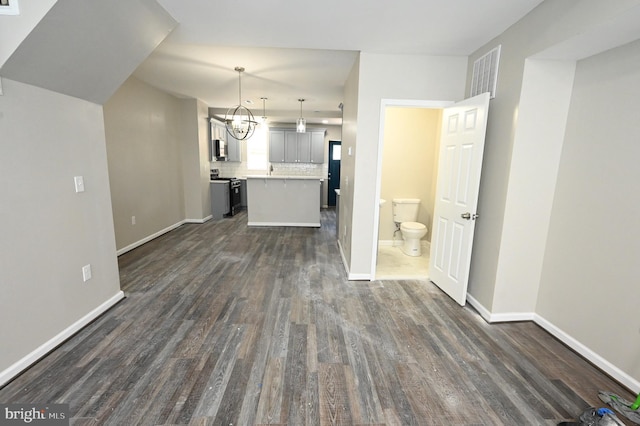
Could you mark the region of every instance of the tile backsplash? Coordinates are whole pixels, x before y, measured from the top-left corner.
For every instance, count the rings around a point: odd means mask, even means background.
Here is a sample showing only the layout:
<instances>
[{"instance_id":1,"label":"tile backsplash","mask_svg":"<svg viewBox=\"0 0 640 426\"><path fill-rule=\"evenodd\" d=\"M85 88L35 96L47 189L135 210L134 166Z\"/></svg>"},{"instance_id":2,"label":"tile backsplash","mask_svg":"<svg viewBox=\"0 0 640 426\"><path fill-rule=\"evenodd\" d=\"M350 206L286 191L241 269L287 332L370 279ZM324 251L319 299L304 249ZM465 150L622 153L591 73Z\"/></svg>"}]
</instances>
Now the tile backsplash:
<instances>
[{"instance_id":1,"label":"tile backsplash","mask_svg":"<svg viewBox=\"0 0 640 426\"><path fill-rule=\"evenodd\" d=\"M269 163L273 167L273 171L272 175L277 176L310 176L327 178L328 172L328 166L324 164L298 163ZM268 170L247 170L247 162L223 162L217 161L215 162L210 162L210 169L219 169L219 175L222 177L233 177L242 178L248 175L260 175L269 174Z\"/></svg>"}]
</instances>

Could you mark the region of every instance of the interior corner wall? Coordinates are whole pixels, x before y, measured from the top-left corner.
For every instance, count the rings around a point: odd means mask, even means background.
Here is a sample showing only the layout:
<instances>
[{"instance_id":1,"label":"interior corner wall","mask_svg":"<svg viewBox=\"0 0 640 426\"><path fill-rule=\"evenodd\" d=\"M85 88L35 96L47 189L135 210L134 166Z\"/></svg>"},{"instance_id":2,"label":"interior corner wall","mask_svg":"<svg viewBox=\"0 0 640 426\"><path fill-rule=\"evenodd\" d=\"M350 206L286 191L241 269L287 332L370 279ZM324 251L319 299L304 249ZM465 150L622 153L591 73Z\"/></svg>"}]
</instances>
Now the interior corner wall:
<instances>
[{"instance_id":1,"label":"interior corner wall","mask_svg":"<svg viewBox=\"0 0 640 426\"><path fill-rule=\"evenodd\" d=\"M352 232L354 219L352 214L354 199L353 185L355 178L356 141L358 120L358 101L360 66L360 55L358 55L345 83L343 103L343 115L341 153L340 196L338 209L339 215L337 219L338 227L338 240L347 272L351 277L350 268L351 260Z\"/></svg>"},{"instance_id":2,"label":"interior corner wall","mask_svg":"<svg viewBox=\"0 0 640 426\"><path fill-rule=\"evenodd\" d=\"M210 136L209 117L208 106L203 102L197 99L197 111L195 118L197 121L196 125L198 130L197 139L197 148L199 152L198 167L199 165L199 185L200 191L201 213L198 219L205 220L211 216L212 212L212 208L210 190L210 149L209 144ZM184 120L187 120L191 117L185 117Z\"/></svg>"},{"instance_id":3,"label":"interior corner wall","mask_svg":"<svg viewBox=\"0 0 640 426\"><path fill-rule=\"evenodd\" d=\"M378 162L381 122L380 112L383 99L409 99L451 101L461 100L464 96L464 86L467 64L467 57L446 57L411 55L389 55L366 53L360 53L358 99L357 130L353 147L355 160L351 185L353 185L352 202L349 213L352 217L350 275L359 279L372 279L375 271L374 257L377 244L373 231L378 225L376 220L379 203L377 199L378 171L376 166Z\"/></svg>"},{"instance_id":4,"label":"interior corner wall","mask_svg":"<svg viewBox=\"0 0 640 426\"><path fill-rule=\"evenodd\" d=\"M640 96L640 40L577 62L573 89L544 258L536 310L538 315L566 335L579 342L612 368L607 371L636 392L640 392L640 293L638 289L638 258L640 254L640 204L637 197L640 174L638 163L640 156L640 123L638 119L638 100ZM628 380L620 377L618 371L627 376Z\"/></svg>"},{"instance_id":5,"label":"interior corner wall","mask_svg":"<svg viewBox=\"0 0 640 426\"><path fill-rule=\"evenodd\" d=\"M180 100L148 85L134 77L130 77L109 100L104 106L105 128L114 223L117 247L120 251L181 224L185 217L181 143L183 139L182 106Z\"/></svg>"},{"instance_id":6,"label":"interior corner wall","mask_svg":"<svg viewBox=\"0 0 640 426\"><path fill-rule=\"evenodd\" d=\"M496 294L496 282L503 271L498 268L508 267L507 260L500 262L501 256L512 255L501 248L507 204L507 190L514 194L519 190L510 183L512 154L517 126L520 99L526 59L565 41L625 12L629 7L633 7L637 2L625 0L614 0L610 2L589 1L568 1L548 0L541 4L495 39L491 41L470 56L467 74L467 94L470 86L474 61L494 47L502 45L496 94L490 105L478 207L480 218L476 226L468 292L480 305L490 312L494 310L495 297L501 298L500 294ZM518 249L523 251L523 257L529 249L521 243ZM501 305L501 311L512 311L511 307Z\"/></svg>"},{"instance_id":7,"label":"interior corner wall","mask_svg":"<svg viewBox=\"0 0 640 426\"><path fill-rule=\"evenodd\" d=\"M102 106L3 78L4 95L0 97L0 216L3 228L0 244L0 304L0 385L64 340L62 336L97 309L105 309L121 297L108 178ZM83 176L85 192L75 192L74 176ZM91 266L92 278L84 283L82 269L86 264Z\"/></svg>"},{"instance_id":8,"label":"interior corner wall","mask_svg":"<svg viewBox=\"0 0 640 426\"><path fill-rule=\"evenodd\" d=\"M575 61L528 60L525 65L510 166L504 218L492 311L493 316L517 313L533 313L535 310L555 188L574 79Z\"/></svg>"},{"instance_id":9,"label":"interior corner wall","mask_svg":"<svg viewBox=\"0 0 640 426\"><path fill-rule=\"evenodd\" d=\"M210 193L209 189L210 175L209 148L208 144L209 136L208 106L198 99L184 99L180 101L182 110L181 121L183 128L180 139L180 143L182 166L182 175L185 215L186 221L201 222L211 215Z\"/></svg>"}]
</instances>

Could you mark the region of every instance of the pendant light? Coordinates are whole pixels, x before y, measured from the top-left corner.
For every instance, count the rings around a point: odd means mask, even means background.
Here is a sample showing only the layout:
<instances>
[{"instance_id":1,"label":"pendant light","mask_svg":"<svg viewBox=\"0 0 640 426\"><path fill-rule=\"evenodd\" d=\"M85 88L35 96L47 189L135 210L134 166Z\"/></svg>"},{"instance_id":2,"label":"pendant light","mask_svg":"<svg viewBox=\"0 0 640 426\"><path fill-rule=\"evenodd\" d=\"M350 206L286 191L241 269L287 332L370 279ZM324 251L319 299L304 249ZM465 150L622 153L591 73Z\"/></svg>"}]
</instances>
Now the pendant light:
<instances>
[{"instance_id":1,"label":"pendant light","mask_svg":"<svg viewBox=\"0 0 640 426\"><path fill-rule=\"evenodd\" d=\"M233 137L238 140L244 140L250 138L254 131L257 123L255 120L253 115L250 110L242 105L241 88L241 74L246 70L242 67L235 67L235 71L238 71L239 89L239 101L237 106L229 108L225 116L225 124L227 132Z\"/></svg>"},{"instance_id":2,"label":"pendant light","mask_svg":"<svg viewBox=\"0 0 640 426\"><path fill-rule=\"evenodd\" d=\"M259 98L262 100L263 104L263 114L260 121L261 121L261 124L266 124L267 120L265 103L268 98L264 97Z\"/></svg>"},{"instance_id":3,"label":"pendant light","mask_svg":"<svg viewBox=\"0 0 640 426\"><path fill-rule=\"evenodd\" d=\"M297 121L296 129L297 133L305 133L306 131L306 121L302 116L302 103L306 100L304 99L297 99L300 103L300 117Z\"/></svg>"}]
</instances>

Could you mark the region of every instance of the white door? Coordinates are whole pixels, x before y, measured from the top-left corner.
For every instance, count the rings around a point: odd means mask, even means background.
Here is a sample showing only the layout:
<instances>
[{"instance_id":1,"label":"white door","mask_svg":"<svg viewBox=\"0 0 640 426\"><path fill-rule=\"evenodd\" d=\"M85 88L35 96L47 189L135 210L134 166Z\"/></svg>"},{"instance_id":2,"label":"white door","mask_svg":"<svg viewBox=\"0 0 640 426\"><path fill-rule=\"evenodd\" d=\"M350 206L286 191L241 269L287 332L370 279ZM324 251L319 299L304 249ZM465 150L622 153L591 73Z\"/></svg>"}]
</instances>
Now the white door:
<instances>
[{"instance_id":1,"label":"white door","mask_svg":"<svg viewBox=\"0 0 640 426\"><path fill-rule=\"evenodd\" d=\"M485 93L457 103L443 110L442 132L439 159L438 177L432 233L429 279L462 306L465 305L475 224L477 203L482 164L489 99L489 93Z\"/></svg>"}]
</instances>

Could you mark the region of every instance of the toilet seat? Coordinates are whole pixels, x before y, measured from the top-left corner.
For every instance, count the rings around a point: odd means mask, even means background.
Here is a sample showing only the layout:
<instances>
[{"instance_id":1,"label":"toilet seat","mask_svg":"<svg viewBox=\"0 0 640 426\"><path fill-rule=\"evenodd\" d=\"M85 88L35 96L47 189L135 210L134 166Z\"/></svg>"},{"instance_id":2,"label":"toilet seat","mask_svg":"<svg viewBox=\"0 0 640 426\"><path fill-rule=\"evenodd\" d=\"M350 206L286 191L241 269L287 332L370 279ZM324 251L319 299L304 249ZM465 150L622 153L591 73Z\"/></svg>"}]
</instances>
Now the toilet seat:
<instances>
[{"instance_id":1,"label":"toilet seat","mask_svg":"<svg viewBox=\"0 0 640 426\"><path fill-rule=\"evenodd\" d=\"M401 230L416 231L424 230L426 227L424 224L416 222L402 222L401 225Z\"/></svg>"}]
</instances>

